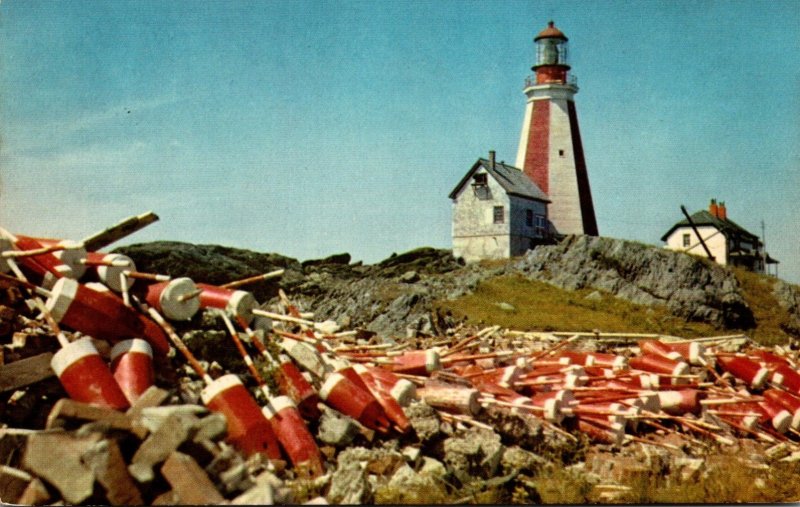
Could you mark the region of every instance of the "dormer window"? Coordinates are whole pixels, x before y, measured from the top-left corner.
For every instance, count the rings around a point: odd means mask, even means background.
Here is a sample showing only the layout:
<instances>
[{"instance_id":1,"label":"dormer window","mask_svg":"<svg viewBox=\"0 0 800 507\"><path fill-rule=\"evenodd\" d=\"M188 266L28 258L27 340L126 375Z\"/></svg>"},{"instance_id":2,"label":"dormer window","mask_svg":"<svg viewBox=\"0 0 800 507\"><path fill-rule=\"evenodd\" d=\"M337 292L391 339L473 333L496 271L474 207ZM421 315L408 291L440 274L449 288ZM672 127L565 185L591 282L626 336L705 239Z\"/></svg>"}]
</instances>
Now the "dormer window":
<instances>
[{"instance_id":1,"label":"dormer window","mask_svg":"<svg viewBox=\"0 0 800 507\"><path fill-rule=\"evenodd\" d=\"M489 190L487 177L487 173L478 173L473 175L473 181L472 185L474 192L476 196L479 200L488 200L491 196Z\"/></svg>"}]
</instances>

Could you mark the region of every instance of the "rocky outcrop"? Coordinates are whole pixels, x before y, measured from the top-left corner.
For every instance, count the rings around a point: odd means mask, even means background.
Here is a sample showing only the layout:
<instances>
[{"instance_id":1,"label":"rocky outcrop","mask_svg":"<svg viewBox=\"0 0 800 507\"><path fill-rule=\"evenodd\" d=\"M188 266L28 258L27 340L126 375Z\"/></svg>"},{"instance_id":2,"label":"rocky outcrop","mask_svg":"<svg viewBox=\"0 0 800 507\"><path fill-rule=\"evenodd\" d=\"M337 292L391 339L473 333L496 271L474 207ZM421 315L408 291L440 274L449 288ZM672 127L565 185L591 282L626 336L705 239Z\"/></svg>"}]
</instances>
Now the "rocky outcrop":
<instances>
[{"instance_id":1,"label":"rocky outcrop","mask_svg":"<svg viewBox=\"0 0 800 507\"><path fill-rule=\"evenodd\" d=\"M783 281L777 278L773 286L773 293L778 301L779 305L789 314L787 320L783 326L785 331L795 336L800 336L800 287Z\"/></svg>"},{"instance_id":2,"label":"rocky outcrop","mask_svg":"<svg viewBox=\"0 0 800 507\"><path fill-rule=\"evenodd\" d=\"M190 277L196 282L215 284L221 284L280 269L286 269L280 280L275 279L254 283L246 287L261 302L277 295L278 287L290 288L303 280L303 268L297 260L274 253L260 253L247 250L214 245L196 245L188 243L168 241L157 241L149 243L137 244L116 248L114 252L126 255L133 259L139 271L166 274L173 277Z\"/></svg>"},{"instance_id":3,"label":"rocky outcrop","mask_svg":"<svg viewBox=\"0 0 800 507\"><path fill-rule=\"evenodd\" d=\"M537 247L524 256L499 265L463 265L447 250L424 247L393 256L373 265L350 263L350 255L345 253L303 262L276 254L266 254L218 246L163 242L127 246L116 250L133 258L139 270L191 277L196 281L219 284L281 268L285 269L284 277L247 286L261 303L266 303L276 296L278 287L282 287L303 307L314 311L317 320L333 319L345 327L360 327L387 337L405 336L409 332L438 333L453 323L433 311L435 300L454 299L474 291L480 282L494 276L519 274L569 290L592 288L610 293L637 304L666 306L672 313L688 320L707 322L720 327L746 329L754 325L753 314L743 298L739 284L733 273L723 267L699 258L631 241L600 237L568 236L560 244ZM784 284L775 288L800 331L800 293L796 287Z\"/></svg>"},{"instance_id":4,"label":"rocky outcrop","mask_svg":"<svg viewBox=\"0 0 800 507\"><path fill-rule=\"evenodd\" d=\"M743 298L738 281L730 270L701 258L662 249L636 242L603 237L581 236L569 236L557 245L538 247L511 265L511 269L522 273L530 278L546 282L565 289L574 290L589 287L605 291L637 304L650 305L664 305L674 314L687 320L707 322L727 328L747 329L754 326L753 314Z\"/></svg>"}]
</instances>

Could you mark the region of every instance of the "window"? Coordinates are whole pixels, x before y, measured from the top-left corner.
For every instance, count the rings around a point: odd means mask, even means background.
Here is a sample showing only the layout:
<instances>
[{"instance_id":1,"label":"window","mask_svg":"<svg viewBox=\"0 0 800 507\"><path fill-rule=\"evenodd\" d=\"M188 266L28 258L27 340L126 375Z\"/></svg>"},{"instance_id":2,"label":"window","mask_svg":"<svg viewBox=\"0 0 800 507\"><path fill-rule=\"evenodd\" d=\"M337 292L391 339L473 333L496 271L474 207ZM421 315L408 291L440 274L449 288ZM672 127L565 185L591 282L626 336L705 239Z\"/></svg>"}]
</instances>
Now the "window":
<instances>
[{"instance_id":1,"label":"window","mask_svg":"<svg viewBox=\"0 0 800 507\"><path fill-rule=\"evenodd\" d=\"M531 227L533 226L533 210L528 209L527 211L526 209L526 226Z\"/></svg>"},{"instance_id":2,"label":"window","mask_svg":"<svg viewBox=\"0 0 800 507\"><path fill-rule=\"evenodd\" d=\"M690 234L686 233L687 234L683 234L683 247L689 247L690 245Z\"/></svg>"},{"instance_id":3,"label":"window","mask_svg":"<svg viewBox=\"0 0 800 507\"><path fill-rule=\"evenodd\" d=\"M563 149L562 149L558 151L558 153L560 157L564 157L565 155L565 153Z\"/></svg>"},{"instance_id":4,"label":"window","mask_svg":"<svg viewBox=\"0 0 800 507\"><path fill-rule=\"evenodd\" d=\"M504 222L504 207L502 206L495 206L493 209L493 223L496 224L503 224Z\"/></svg>"},{"instance_id":5,"label":"window","mask_svg":"<svg viewBox=\"0 0 800 507\"><path fill-rule=\"evenodd\" d=\"M475 196L480 200L486 200L490 198L491 194L488 186L487 175L486 173L479 173L473 175L473 181L472 186Z\"/></svg>"},{"instance_id":6,"label":"window","mask_svg":"<svg viewBox=\"0 0 800 507\"><path fill-rule=\"evenodd\" d=\"M547 223L546 219L544 215L536 215L535 220L536 224L535 229L536 234L543 237L546 235L547 227Z\"/></svg>"}]
</instances>

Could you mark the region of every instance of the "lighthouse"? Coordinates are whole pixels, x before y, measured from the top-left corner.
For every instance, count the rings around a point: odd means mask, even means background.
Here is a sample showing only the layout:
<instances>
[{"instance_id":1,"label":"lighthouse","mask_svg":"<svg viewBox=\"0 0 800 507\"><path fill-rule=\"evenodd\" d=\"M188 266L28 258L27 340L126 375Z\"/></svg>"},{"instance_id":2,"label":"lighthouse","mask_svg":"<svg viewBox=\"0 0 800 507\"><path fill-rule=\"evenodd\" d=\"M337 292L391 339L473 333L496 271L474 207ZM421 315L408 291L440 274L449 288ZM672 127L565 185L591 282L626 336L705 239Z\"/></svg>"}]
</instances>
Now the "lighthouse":
<instances>
[{"instance_id":1,"label":"lighthouse","mask_svg":"<svg viewBox=\"0 0 800 507\"><path fill-rule=\"evenodd\" d=\"M547 27L534 38L536 48L535 78L526 79L524 90L527 99L516 164L549 198L548 215L549 221L556 234L583 234L597 236L598 232L574 100L574 96L578 91L576 79L569 74L568 53L568 38L550 21Z\"/></svg>"}]
</instances>

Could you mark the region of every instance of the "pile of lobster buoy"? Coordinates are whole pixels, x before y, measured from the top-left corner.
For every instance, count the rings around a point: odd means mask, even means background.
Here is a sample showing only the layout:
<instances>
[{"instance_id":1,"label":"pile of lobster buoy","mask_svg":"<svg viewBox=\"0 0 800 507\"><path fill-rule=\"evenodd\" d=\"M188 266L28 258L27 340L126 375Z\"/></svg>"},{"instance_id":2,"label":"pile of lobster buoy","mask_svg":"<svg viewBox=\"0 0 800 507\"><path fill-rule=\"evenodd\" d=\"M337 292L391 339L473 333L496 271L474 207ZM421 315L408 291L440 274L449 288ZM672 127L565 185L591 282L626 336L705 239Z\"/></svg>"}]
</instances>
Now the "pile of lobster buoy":
<instances>
[{"instance_id":1,"label":"pile of lobster buoy","mask_svg":"<svg viewBox=\"0 0 800 507\"><path fill-rule=\"evenodd\" d=\"M353 332L339 332L335 321L315 322L312 314L302 312L283 294L274 311L267 311L244 286L255 281L281 277L282 271L261 274L220 286L136 270L133 260L125 255L86 250L86 242L29 237L0 230L0 277L25 291L28 305L45 320L61 344L50 365L70 399L124 412L154 383L154 368L177 351L205 385L200 398L209 411L225 414L228 441L245 455L262 454L269 459L282 459L316 477L325 472L325 460L306 422L318 419L325 407L333 408L380 435L406 434L413 430L404 408L417 399L435 408L445 422L481 425L481 412L489 408L537 417L546 428L570 436L580 433L599 443L618 445L661 431L730 445L733 438L748 437L794 445L800 435L800 377L796 355L785 347L763 348L750 343L738 351L729 351L730 336L688 340L653 336L603 348L602 333L547 333L503 331L497 327L432 339L428 346L411 351L407 344L355 341ZM230 339L265 399L262 407L241 377L230 373L213 378L199 359L184 345L173 324L188 321L200 310L216 313L224 322ZM269 384L251 356L252 351L269 365L277 382ZM109 364L102 358L91 338L104 340L112 345ZM79 333L77 339L69 340L61 328Z\"/></svg>"}]
</instances>

